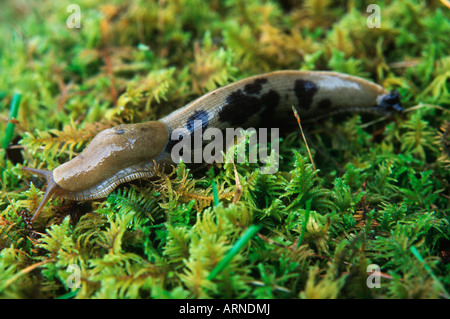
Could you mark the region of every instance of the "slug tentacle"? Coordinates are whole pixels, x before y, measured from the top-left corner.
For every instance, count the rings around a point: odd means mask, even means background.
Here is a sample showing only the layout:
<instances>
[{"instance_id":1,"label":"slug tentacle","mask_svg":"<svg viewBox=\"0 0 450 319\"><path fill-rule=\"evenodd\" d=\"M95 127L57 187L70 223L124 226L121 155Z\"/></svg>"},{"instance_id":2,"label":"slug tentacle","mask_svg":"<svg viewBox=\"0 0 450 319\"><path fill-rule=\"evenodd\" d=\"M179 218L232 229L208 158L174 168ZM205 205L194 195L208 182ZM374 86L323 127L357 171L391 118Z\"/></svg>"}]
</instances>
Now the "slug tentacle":
<instances>
[{"instance_id":1,"label":"slug tentacle","mask_svg":"<svg viewBox=\"0 0 450 319\"><path fill-rule=\"evenodd\" d=\"M45 177L47 181L46 191L40 203L33 216L32 217L31 222L33 222L39 215L45 205L53 196L54 195L58 193L61 189L56 183L53 178L53 171L49 171L30 168L26 167L22 167L22 170L28 171L35 174L40 175Z\"/></svg>"},{"instance_id":2,"label":"slug tentacle","mask_svg":"<svg viewBox=\"0 0 450 319\"><path fill-rule=\"evenodd\" d=\"M379 85L357 77L335 72L317 71L296 71L284 70L250 77L230 84L208 93L159 120L143 123L121 125L100 132L79 156L61 165L51 172L27 168L23 169L47 178L48 183L46 193L33 217L34 221L48 200L55 195L74 200L89 200L105 197L119 184L140 178L148 178L154 176L155 164L168 169L177 164L178 158L174 159L173 152L180 138L195 136L197 131L203 133L209 128L215 128L222 131L228 128L274 128L289 127L294 121L291 106L295 106L303 121L310 121L344 112L364 112L387 115L402 111L399 93L395 91L389 92Z\"/></svg>"}]
</instances>

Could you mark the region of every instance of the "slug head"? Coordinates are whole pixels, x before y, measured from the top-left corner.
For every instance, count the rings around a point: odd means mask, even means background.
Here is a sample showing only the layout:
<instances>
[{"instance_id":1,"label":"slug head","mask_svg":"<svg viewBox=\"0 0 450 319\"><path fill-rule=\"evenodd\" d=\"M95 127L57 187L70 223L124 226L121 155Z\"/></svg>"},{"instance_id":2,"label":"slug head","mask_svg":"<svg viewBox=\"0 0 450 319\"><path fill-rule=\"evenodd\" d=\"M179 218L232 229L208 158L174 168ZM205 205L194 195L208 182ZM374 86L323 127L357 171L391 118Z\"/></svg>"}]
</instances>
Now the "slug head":
<instances>
[{"instance_id":1,"label":"slug head","mask_svg":"<svg viewBox=\"0 0 450 319\"><path fill-rule=\"evenodd\" d=\"M156 121L143 123L120 125L100 132L90 143L80 155L56 168L53 172L53 178L58 185L65 190L72 192L77 192L89 189L124 169L141 163L153 161L162 152L168 141L169 132L164 122Z\"/></svg>"},{"instance_id":2,"label":"slug head","mask_svg":"<svg viewBox=\"0 0 450 319\"><path fill-rule=\"evenodd\" d=\"M79 155L70 161L59 166L51 172L27 168L23 169L46 177L48 183L46 192L32 220L36 218L48 200L54 195L66 197L75 197L77 193L94 191L96 185L108 180L112 183L119 172L127 168L144 163L152 162L156 157L162 153L168 141L169 132L165 123L158 121L144 123L120 125L100 132ZM99 198L104 196L92 196L92 198Z\"/></svg>"}]
</instances>

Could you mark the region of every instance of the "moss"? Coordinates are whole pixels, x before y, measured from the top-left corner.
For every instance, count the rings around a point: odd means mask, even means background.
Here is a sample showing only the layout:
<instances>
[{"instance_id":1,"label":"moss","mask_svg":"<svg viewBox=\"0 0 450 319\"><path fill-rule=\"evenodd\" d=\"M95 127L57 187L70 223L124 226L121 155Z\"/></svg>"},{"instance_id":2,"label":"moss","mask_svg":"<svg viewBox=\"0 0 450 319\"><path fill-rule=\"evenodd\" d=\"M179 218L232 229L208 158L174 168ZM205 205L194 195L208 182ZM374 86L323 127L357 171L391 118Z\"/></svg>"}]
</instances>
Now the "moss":
<instances>
[{"instance_id":1,"label":"moss","mask_svg":"<svg viewBox=\"0 0 450 319\"><path fill-rule=\"evenodd\" d=\"M440 298L450 291L449 262L449 112L450 18L448 10L441 1L381 1L381 28L368 28L366 7L371 2L315 1L209 1L193 0L171 1L78 1L81 11L81 28L67 28L67 4L48 0L21 2L5 0L0 15L0 115L0 141L9 147L0 149L2 191L0 197L0 296L19 298L206 298ZM117 124L155 120L215 88L250 75L281 69L332 70L362 76L401 93L406 111L394 119L376 119L355 115L344 119L334 118L304 129L314 164L297 130L281 138L279 171L265 176L251 163L218 165L208 173L193 173L180 164L172 174L159 174L155 181L138 181L120 186L105 200L79 204L58 199L49 201L38 221L31 225L27 212L33 211L41 198L42 180L22 174L21 165L52 169L78 154L97 132ZM369 264L378 264L383 275L380 288L368 288L366 283ZM14 120L7 120L12 107L19 91L21 105Z\"/></svg>"}]
</instances>

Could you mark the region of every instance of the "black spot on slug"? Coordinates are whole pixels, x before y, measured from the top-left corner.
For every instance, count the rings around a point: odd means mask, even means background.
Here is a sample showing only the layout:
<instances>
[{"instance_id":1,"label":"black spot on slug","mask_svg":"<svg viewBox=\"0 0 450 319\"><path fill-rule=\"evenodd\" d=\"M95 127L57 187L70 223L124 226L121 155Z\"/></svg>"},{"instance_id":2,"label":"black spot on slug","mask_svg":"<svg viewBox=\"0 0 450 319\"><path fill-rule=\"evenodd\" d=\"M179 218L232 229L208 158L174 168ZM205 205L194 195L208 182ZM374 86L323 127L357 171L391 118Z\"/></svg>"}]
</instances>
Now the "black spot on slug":
<instances>
[{"instance_id":1,"label":"black spot on slug","mask_svg":"<svg viewBox=\"0 0 450 319\"><path fill-rule=\"evenodd\" d=\"M186 127L191 133L191 135L194 131L195 127L195 121L201 121L202 132L204 132L208 126L209 122L209 116L207 112L203 110L198 110L200 111L195 111L194 114L189 117L186 123Z\"/></svg>"},{"instance_id":2,"label":"black spot on slug","mask_svg":"<svg viewBox=\"0 0 450 319\"><path fill-rule=\"evenodd\" d=\"M262 95L261 100L263 104L264 108L264 109L261 115L262 119L262 123L265 123L270 124L275 116L275 110L278 105L280 101L280 97L279 93L274 90L271 90L265 94Z\"/></svg>"},{"instance_id":3,"label":"black spot on slug","mask_svg":"<svg viewBox=\"0 0 450 319\"><path fill-rule=\"evenodd\" d=\"M294 86L294 91L298 100L300 108L302 108L308 110L311 106L313 99L314 96L318 90L317 86L314 82L305 80L296 80Z\"/></svg>"},{"instance_id":4,"label":"black spot on slug","mask_svg":"<svg viewBox=\"0 0 450 319\"><path fill-rule=\"evenodd\" d=\"M200 123L195 123L195 121L201 121L202 133L206 130L209 124L209 116L207 111L201 110L197 110L187 119L186 124L186 129L190 132L190 136L184 135L188 132L183 131L178 134L174 134L174 131L169 133L169 140L165 148L165 153L171 153L174 146L184 139L190 137L191 139L191 143L193 143L192 139L194 135L194 131Z\"/></svg>"},{"instance_id":5,"label":"black spot on slug","mask_svg":"<svg viewBox=\"0 0 450 319\"><path fill-rule=\"evenodd\" d=\"M259 94L262 89L262 85L268 82L266 78L260 78L258 79L257 79L253 82L249 84L245 85L244 89L245 93L250 94Z\"/></svg>"},{"instance_id":6,"label":"black spot on slug","mask_svg":"<svg viewBox=\"0 0 450 319\"><path fill-rule=\"evenodd\" d=\"M260 108L260 99L256 97L250 96L243 93L242 90L238 90L231 93L226 99L227 104L219 111L219 117L220 121L224 122L228 122L233 125L240 125L248 121L249 118L256 113L257 113Z\"/></svg>"},{"instance_id":7,"label":"black spot on slug","mask_svg":"<svg viewBox=\"0 0 450 319\"><path fill-rule=\"evenodd\" d=\"M260 98L248 95L242 92L242 90L237 90L229 95L226 99L227 104L219 111L219 121L227 122L233 125L241 125L247 122L254 115L262 112L261 116L265 117L273 115L274 110L278 105L280 100L280 96L276 91L272 90L262 95Z\"/></svg>"},{"instance_id":8,"label":"black spot on slug","mask_svg":"<svg viewBox=\"0 0 450 319\"><path fill-rule=\"evenodd\" d=\"M324 99L322 99L318 104L318 109L321 110L327 110L331 108L332 104L331 100L326 98Z\"/></svg>"}]
</instances>

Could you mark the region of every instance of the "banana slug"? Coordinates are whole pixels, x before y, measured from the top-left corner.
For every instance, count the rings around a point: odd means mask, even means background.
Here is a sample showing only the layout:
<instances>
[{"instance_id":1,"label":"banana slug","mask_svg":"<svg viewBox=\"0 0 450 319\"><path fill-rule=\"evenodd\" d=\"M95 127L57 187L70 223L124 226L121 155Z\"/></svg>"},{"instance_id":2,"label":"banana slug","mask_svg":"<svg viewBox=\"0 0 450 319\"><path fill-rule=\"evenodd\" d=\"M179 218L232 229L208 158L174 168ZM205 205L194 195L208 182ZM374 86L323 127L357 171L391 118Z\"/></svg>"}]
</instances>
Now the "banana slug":
<instances>
[{"instance_id":1,"label":"banana slug","mask_svg":"<svg viewBox=\"0 0 450 319\"><path fill-rule=\"evenodd\" d=\"M235 82L210 92L159 120L135 124L123 124L100 132L78 156L50 171L22 167L25 171L44 176L47 180L46 192L32 218L33 222L51 197L58 196L73 200L90 200L105 197L119 184L141 178L151 178L154 174L155 164L171 167L176 164L171 157L171 149L174 145L171 134L176 128L185 128L192 133L194 121L200 120L202 131L207 127L222 129L229 127L273 127L286 124L292 117L291 107L294 105L303 119L327 116L341 112L368 112L387 115L402 111L399 94L395 91L389 92L380 86L361 78L340 73L321 71L291 71L285 70L254 76Z\"/></svg>"}]
</instances>

